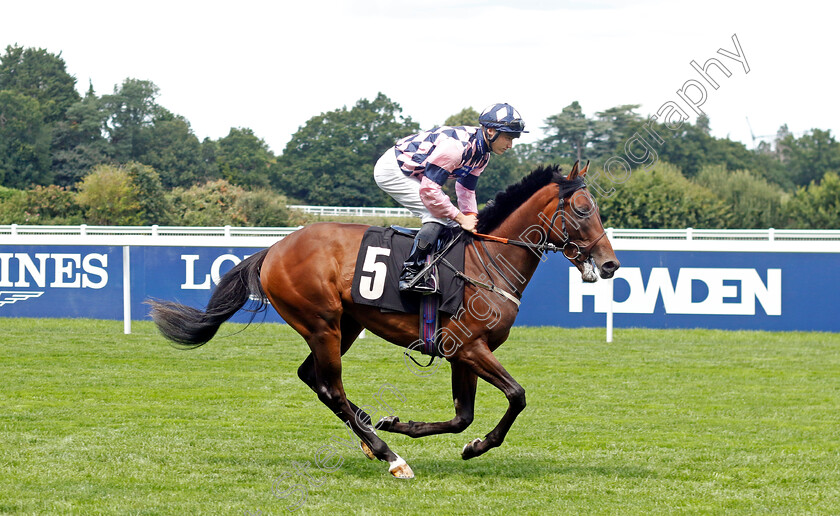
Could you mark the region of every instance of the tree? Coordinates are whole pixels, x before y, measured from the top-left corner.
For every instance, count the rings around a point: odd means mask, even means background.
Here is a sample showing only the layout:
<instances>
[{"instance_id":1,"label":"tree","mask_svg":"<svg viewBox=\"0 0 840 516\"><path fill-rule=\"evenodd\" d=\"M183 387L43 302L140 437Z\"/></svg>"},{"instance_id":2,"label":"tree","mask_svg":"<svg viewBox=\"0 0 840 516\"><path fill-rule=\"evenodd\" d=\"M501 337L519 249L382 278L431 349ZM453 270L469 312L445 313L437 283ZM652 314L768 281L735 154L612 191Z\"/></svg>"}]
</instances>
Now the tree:
<instances>
[{"instance_id":1,"label":"tree","mask_svg":"<svg viewBox=\"0 0 840 516\"><path fill-rule=\"evenodd\" d=\"M586 118L578 101L574 101L568 106L564 107L561 113L551 116L545 121L546 125L544 129L548 135L541 143L541 148L548 159L555 159L570 158L578 160L582 160L591 130L591 123Z\"/></svg>"},{"instance_id":2,"label":"tree","mask_svg":"<svg viewBox=\"0 0 840 516\"><path fill-rule=\"evenodd\" d=\"M237 200L246 192L241 187L231 184L223 178L200 185L194 185L187 189L178 187L172 190L168 196L174 211L177 215L176 224L187 226L217 226L222 225L247 226L247 218L241 206L237 205Z\"/></svg>"},{"instance_id":3,"label":"tree","mask_svg":"<svg viewBox=\"0 0 840 516\"><path fill-rule=\"evenodd\" d=\"M130 79L125 80L119 89L115 86L113 94L102 96L101 102L106 115L104 130L110 142L114 160L124 162L138 160L148 151L149 130L157 117L168 116L166 111L155 102L160 89L150 81Z\"/></svg>"},{"instance_id":4,"label":"tree","mask_svg":"<svg viewBox=\"0 0 840 516\"><path fill-rule=\"evenodd\" d=\"M84 220L84 211L78 204L74 193L62 187L53 185L45 186L38 185L30 190L25 191L19 198L20 202L15 213L10 218L9 223L14 224L81 224Z\"/></svg>"},{"instance_id":5,"label":"tree","mask_svg":"<svg viewBox=\"0 0 840 516\"><path fill-rule=\"evenodd\" d=\"M140 208L140 204L133 194L131 183L131 179L126 171L113 165L98 165L80 183L77 201L85 210L85 218L88 223L100 225L141 225L141 219L138 215Z\"/></svg>"},{"instance_id":6,"label":"tree","mask_svg":"<svg viewBox=\"0 0 840 516\"><path fill-rule=\"evenodd\" d=\"M5 53L0 59L0 90L11 90L33 98L39 102L45 123L50 124L62 119L67 109L81 99L75 88L76 79L66 72L66 65L60 54L54 55L44 49L26 48L11 45L6 47Z\"/></svg>"},{"instance_id":7,"label":"tree","mask_svg":"<svg viewBox=\"0 0 840 516\"><path fill-rule=\"evenodd\" d=\"M179 225L217 226L221 225L252 226L256 227L267 226L275 227L288 225L291 215L283 196L266 189L248 191L221 179L188 188L176 188L167 196L177 215L175 223Z\"/></svg>"},{"instance_id":8,"label":"tree","mask_svg":"<svg viewBox=\"0 0 840 516\"><path fill-rule=\"evenodd\" d=\"M683 122L678 129L670 129L663 124L652 123L649 129L663 139L665 143L655 144L655 140L646 133L642 134L655 148L659 159L680 167L684 175L689 178L695 177L705 165L723 164L728 170L751 169L755 160L754 155L742 144L725 138L721 139L715 138L709 135L708 117L698 117L698 124Z\"/></svg>"},{"instance_id":9,"label":"tree","mask_svg":"<svg viewBox=\"0 0 840 516\"><path fill-rule=\"evenodd\" d=\"M594 160L611 156L616 153L624 153L623 144L636 132L641 128L642 118L634 111L641 106L637 104L626 104L624 105L616 106L600 112L596 112L596 119L590 124L593 135L592 140L592 148L588 149L587 157Z\"/></svg>"},{"instance_id":10,"label":"tree","mask_svg":"<svg viewBox=\"0 0 840 516\"><path fill-rule=\"evenodd\" d=\"M0 184L12 188L23 189L33 185L49 185L52 180L50 172L50 136L49 127L45 125L39 102L34 98L18 92L9 90L0 90Z\"/></svg>"},{"instance_id":11,"label":"tree","mask_svg":"<svg viewBox=\"0 0 840 516\"><path fill-rule=\"evenodd\" d=\"M94 166L111 161L109 145L102 132L107 116L104 111L100 100L96 95L91 84L85 97L68 108L63 119L54 124L52 139L52 168L55 184L65 187L74 187Z\"/></svg>"},{"instance_id":12,"label":"tree","mask_svg":"<svg viewBox=\"0 0 840 516\"><path fill-rule=\"evenodd\" d=\"M192 131L188 122L182 117L173 115L167 112L164 116L158 116L147 130L145 152L139 157L139 161L154 168L160 174L161 182L165 188L170 189L176 186L191 186L201 179L206 179L205 168L201 160L201 144Z\"/></svg>"},{"instance_id":13,"label":"tree","mask_svg":"<svg viewBox=\"0 0 840 516\"><path fill-rule=\"evenodd\" d=\"M117 166L105 164L96 166L80 183L77 202L85 208L86 219L89 223L105 225L135 225L168 224L169 205L160 183L159 175L150 167L136 162L131 162L123 166Z\"/></svg>"},{"instance_id":14,"label":"tree","mask_svg":"<svg viewBox=\"0 0 840 516\"><path fill-rule=\"evenodd\" d=\"M667 163L660 162L650 171L641 170L634 172L626 182L615 185L616 194L609 197L600 197L598 200L605 227L638 228L650 228L655 229L695 227L710 228L719 228L730 227L731 211L724 201L709 190L686 179L676 167Z\"/></svg>"},{"instance_id":15,"label":"tree","mask_svg":"<svg viewBox=\"0 0 840 516\"><path fill-rule=\"evenodd\" d=\"M710 137L710 119L707 114L702 114L697 117L695 124L696 128L703 134Z\"/></svg>"},{"instance_id":16,"label":"tree","mask_svg":"<svg viewBox=\"0 0 840 516\"><path fill-rule=\"evenodd\" d=\"M270 182L270 170L275 158L264 141L256 136L252 130L247 128L232 128L227 136L219 140L214 153L220 176L232 184L248 188L261 188L268 187Z\"/></svg>"},{"instance_id":17,"label":"tree","mask_svg":"<svg viewBox=\"0 0 840 516\"><path fill-rule=\"evenodd\" d=\"M139 210L137 214L143 224L169 224L169 206L164 195L164 190L158 172L150 166L136 162L130 162L122 167L129 177L133 196L136 200Z\"/></svg>"},{"instance_id":18,"label":"tree","mask_svg":"<svg viewBox=\"0 0 840 516\"><path fill-rule=\"evenodd\" d=\"M290 196L304 202L323 205L377 206L393 204L391 199L375 185L372 174L373 165L380 156L399 139L419 130L419 126L408 117L401 116L402 108L380 92L374 100L361 99L349 110L345 107L313 117L294 134L273 170L274 184Z\"/></svg>"},{"instance_id":19,"label":"tree","mask_svg":"<svg viewBox=\"0 0 840 516\"><path fill-rule=\"evenodd\" d=\"M203 175L207 181L220 178L219 168L217 161L218 148L219 146L218 142L209 138L205 138L201 143L200 156L203 171Z\"/></svg>"},{"instance_id":20,"label":"tree","mask_svg":"<svg viewBox=\"0 0 840 516\"><path fill-rule=\"evenodd\" d=\"M834 170L825 174L820 182L813 181L806 187L800 187L785 208L788 220L788 227L792 228L813 229L840 229L840 177Z\"/></svg>"},{"instance_id":21,"label":"tree","mask_svg":"<svg viewBox=\"0 0 840 516\"><path fill-rule=\"evenodd\" d=\"M0 185L0 224L9 225L7 224L23 223L21 214L25 211L26 199L26 192L21 190L8 188Z\"/></svg>"},{"instance_id":22,"label":"tree","mask_svg":"<svg viewBox=\"0 0 840 516\"><path fill-rule=\"evenodd\" d=\"M730 228L762 228L779 227L783 226L782 204L786 197L781 188L768 182L746 170L729 171L722 165L704 166L695 179L696 183L719 195L731 211Z\"/></svg>"},{"instance_id":23,"label":"tree","mask_svg":"<svg viewBox=\"0 0 840 516\"><path fill-rule=\"evenodd\" d=\"M452 115L445 120L443 125L455 127L460 126L478 126L480 121L478 121L480 114L473 107L468 107L457 113Z\"/></svg>"},{"instance_id":24,"label":"tree","mask_svg":"<svg viewBox=\"0 0 840 516\"><path fill-rule=\"evenodd\" d=\"M244 213L248 226L255 227L279 227L288 225L292 215L286 204L285 197L268 189L260 189L245 192L236 198L236 206Z\"/></svg>"},{"instance_id":25,"label":"tree","mask_svg":"<svg viewBox=\"0 0 840 516\"><path fill-rule=\"evenodd\" d=\"M788 172L793 178L796 185L803 186L815 181L819 182L826 172L840 170L840 145L831 134L830 130L825 131L818 129L813 129L797 139L788 132L778 144L783 149L782 160L785 164Z\"/></svg>"},{"instance_id":26,"label":"tree","mask_svg":"<svg viewBox=\"0 0 840 516\"><path fill-rule=\"evenodd\" d=\"M207 176L201 160L201 145L186 119L172 113L157 103L159 88L150 81L129 78L125 80L119 88L115 87L113 94L103 96L99 101L104 117L102 128L110 144L108 150L115 162L135 161L151 166L160 174L162 183L167 188L191 185Z\"/></svg>"}]
</instances>

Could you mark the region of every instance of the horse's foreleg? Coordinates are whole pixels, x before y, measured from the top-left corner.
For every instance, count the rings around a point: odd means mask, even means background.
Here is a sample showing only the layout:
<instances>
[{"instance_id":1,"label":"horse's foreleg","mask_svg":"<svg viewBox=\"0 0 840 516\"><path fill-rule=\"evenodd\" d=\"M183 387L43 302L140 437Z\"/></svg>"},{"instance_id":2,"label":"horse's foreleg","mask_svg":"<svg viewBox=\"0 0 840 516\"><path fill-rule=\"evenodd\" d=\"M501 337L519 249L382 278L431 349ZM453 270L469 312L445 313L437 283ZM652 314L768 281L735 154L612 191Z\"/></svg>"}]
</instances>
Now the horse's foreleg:
<instances>
[{"instance_id":1,"label":"horse's foreleg","mask_svg":"<svg viewBox=\"0 0 840 516\"><path fill-rule=\"evenodd\" d=\"M456 413L455 417L448 421L431 423L410 421L406 422L400 422L398 417L392 416L382 418L376 426L377 429L407 435L414 438L443 433L459 433L463 431L472 423L474 415L474 405L476 393L477 376L467 367L463 364L456 362L452 364L452 389L454 405Z\"/></svg>"},{"instance_id":2,"label":"horse's foreleg","mask_svg":"<svg viewBox=\"0 0 840 516\"><path fill-rule=\"evenodd\" d=\"M502 418L493 430L485 436L484 440L476 439L465 445L462 454L462 459L469 459L480 455L493 448L501 445L516 418L526 407L525 391L502 366L484 342L477 342L473 346L459 354L458 359L463 362L478 376L501 390L508 400L509 406Z\"/></svg>"}]
</instances>

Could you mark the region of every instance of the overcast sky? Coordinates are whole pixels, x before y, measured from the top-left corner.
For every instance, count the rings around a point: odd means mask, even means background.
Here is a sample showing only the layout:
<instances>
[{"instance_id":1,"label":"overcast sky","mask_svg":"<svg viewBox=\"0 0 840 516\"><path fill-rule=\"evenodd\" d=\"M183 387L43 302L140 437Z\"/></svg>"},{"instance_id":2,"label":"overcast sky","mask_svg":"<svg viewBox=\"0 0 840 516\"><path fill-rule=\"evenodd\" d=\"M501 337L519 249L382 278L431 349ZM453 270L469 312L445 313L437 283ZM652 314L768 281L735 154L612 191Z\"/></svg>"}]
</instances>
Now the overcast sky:
<instances>
[{"instance_id":1,"label":"overcast sky","mask_svg":"<svg viewBox=\"0 0 840 516\"><path fill-rule=\"evenodd\" d=\"M544 120L577 99L587 115L621 104L641 104L640 115L654 114L666 101L682 102L676 91L692 79L704 85L708 95L701 109L710 116L713 135L739 140L753 147L747 116L756 136L773 135L785 122L796 135L815 127L840 132L837 53L840 48L839 8L830 2L709 0L692 2L665 1L429 0L406 2L379 0L308 0L304 2L214 1L190 2L147 0L142 2L29 0L4 3L0 20L0 42L60 52L83 94L91 81L98 95L110 92L127 77L151 80L160 87L159 104L189 120L199 139L224 137L231 127L250 127L279 155L296 130L312 117L384 93L403 107L403 112L428 129L469 105L479 110L494 102L509 102L519 110L532 132L520 141L531 142L541 137ZM732 73L728 78L715 67L710 73L720 86L715 91L689 66L692 59L703 65L714 56ZM736 53L732 35L736 34L750 71L737 61L717 53L719 48ZM699 99L700 91L689 86L688 96Z\"/></svg>"}]
</instances>

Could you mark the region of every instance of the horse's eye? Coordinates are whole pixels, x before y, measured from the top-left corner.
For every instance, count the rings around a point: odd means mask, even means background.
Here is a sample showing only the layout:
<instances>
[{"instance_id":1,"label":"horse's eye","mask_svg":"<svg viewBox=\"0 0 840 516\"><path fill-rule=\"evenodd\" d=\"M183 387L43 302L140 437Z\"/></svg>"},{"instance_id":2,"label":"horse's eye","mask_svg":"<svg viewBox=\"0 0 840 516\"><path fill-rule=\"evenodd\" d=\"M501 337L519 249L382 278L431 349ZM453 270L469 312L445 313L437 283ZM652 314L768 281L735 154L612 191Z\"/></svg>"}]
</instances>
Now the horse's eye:
<instances>
[{"instance_id":1,"label":"horse's eye","mask_svg":"<svg viewBox=\"0 0 840 516\"><path fill-rule=\"evenodd\" d=\"M588 203L583 206L575 205L571 206L575 215L581 218L586 218L590 216L594 213L594 207Z\"/></svg>"}]
</instances>

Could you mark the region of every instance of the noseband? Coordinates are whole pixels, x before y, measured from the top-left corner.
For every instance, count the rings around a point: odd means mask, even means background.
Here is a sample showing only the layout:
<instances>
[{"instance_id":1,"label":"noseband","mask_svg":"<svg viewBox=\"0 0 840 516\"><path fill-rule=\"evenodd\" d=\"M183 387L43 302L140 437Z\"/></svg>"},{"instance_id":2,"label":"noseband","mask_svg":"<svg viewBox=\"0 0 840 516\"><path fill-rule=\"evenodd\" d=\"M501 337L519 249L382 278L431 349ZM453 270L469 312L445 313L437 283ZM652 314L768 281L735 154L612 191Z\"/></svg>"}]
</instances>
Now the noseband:
<instances>
[{"instance_id":1,"label":"noseband","mask_svg":"<svg viewBox=\"0 0 840 516\"><path fill-rule=\"evenodd\" d=\"M580 244L571 239L566 228L566 217L561 217L562 240L560 246L547 243L543 245L552 246L545 249L555 252L561 251L567 259L580 263L585 262L589 257L592 248L604 237L606 233L602 231L600 235L582 248ZM582 177L578 177L570 181L562 183L558 183L559 187L559 201L550 222L549 233L554 229L556 220L565 206L567 201L579 190L585 187L585 182Z\"/></svg>"}]
</instances>

